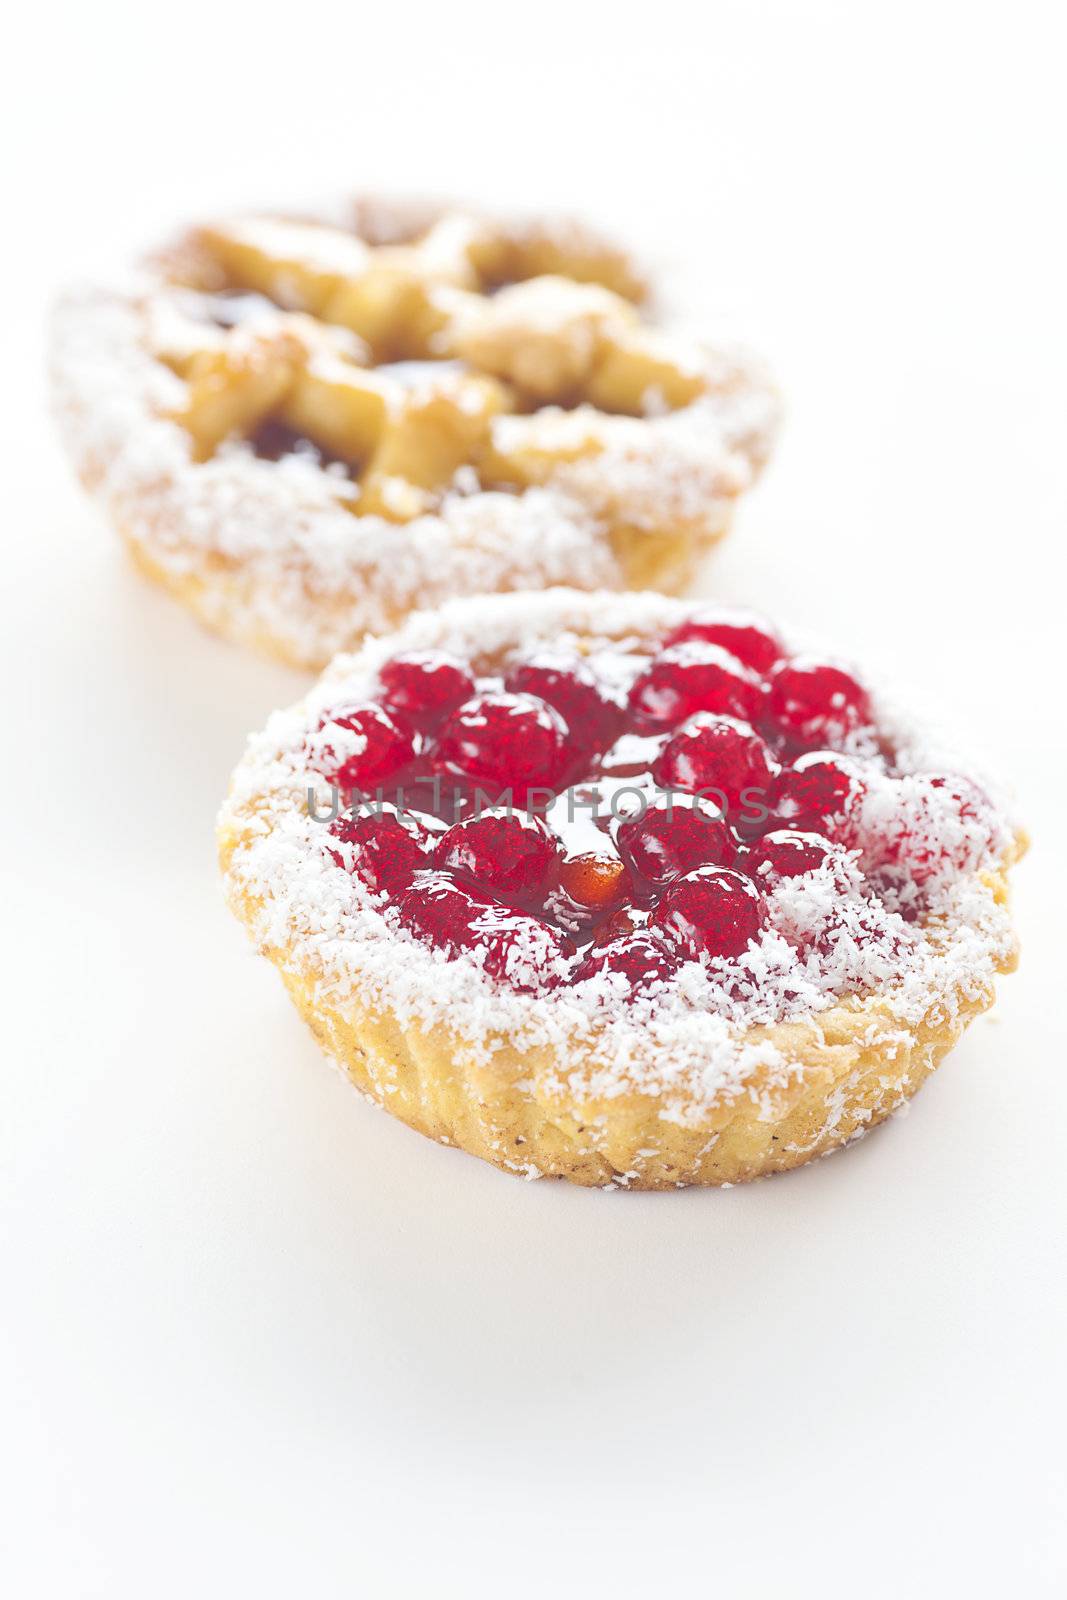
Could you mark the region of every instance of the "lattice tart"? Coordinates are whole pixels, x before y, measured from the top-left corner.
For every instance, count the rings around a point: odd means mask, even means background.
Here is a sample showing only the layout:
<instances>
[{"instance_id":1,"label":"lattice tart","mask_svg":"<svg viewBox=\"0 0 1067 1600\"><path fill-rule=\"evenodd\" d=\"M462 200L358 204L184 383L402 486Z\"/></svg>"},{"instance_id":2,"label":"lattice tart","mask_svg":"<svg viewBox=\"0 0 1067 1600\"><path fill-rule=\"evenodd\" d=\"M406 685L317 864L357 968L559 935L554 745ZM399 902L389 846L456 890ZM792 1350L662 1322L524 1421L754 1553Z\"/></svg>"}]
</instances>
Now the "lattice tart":
<instances>
[{"instance_id":1,"label":"lattice tart","mask_svg":"<svg viewBox=\"0 0 1067 1600\"><path fill-rule=\"evenodd\" d=\"M361 204L339 223L254 215L198 228L119 286L72 294L56 311L53 365L57 415L78 472L105 505L139 563L214 628L299 664L318 666L371 630L390 630L412 610L458 595L551 585L681 588L704 551L724 533L737 496L751 483L769 449L777 403L762 369L743 353L669 334L641 314L645 284L627 256L575 224L494 222L463 212Z\"/></svg>"},{"instance_id":2,"label":"lattice tart","mask_svg":"<svg viewBox=\"0 0 1067 1600\"><path fill-rule=\"evenodd\" d=\"M417 1129L518 1173L645 1187L729 1183L797 1165L854 1137L903 1105L994 994L994 977L1016 963L1005 876L1023 841L987 792L837 661L799 652L761 618L655 596L557 591L454 602L335 662L299 706L274 716L240 763L219 826L229 903L282 976L320 1043L362 1091Z\"/></svg>"}]
</instances>

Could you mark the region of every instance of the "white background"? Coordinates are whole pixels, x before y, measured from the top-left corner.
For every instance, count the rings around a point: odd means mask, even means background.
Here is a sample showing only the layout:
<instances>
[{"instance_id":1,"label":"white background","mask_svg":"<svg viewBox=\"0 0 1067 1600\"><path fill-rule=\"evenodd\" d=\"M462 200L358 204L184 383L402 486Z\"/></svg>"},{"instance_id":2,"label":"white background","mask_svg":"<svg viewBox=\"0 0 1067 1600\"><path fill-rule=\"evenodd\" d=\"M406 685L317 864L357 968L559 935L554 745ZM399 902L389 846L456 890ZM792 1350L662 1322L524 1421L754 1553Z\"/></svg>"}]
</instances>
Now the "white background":
<instances>
[{"instance_id":1,"label":"white background","mask_svg":"<svg viewBox=\"0 0 1067 1600\"><path fill-rule=\"evenodd\" d=\"M3 342L4 959L0 1203L0 1584L15 1597L669 1594L1063 1594L1065 1397L1064 602L1063 36L1054 6L773 4L325 6L111 3L33 9L8 23ZM1024 966L906 1116L833 1161L743 1190L645 1197L522 1183L422 1140L365 1105L330 1071L220 902L213 859L212 820L243 737L303 681L212 639L135 575L68 475L45 421L41 321L57 286L201 213L354 185L583 208L678 267L679 294L697 314L727 317L772 356L790 405L781 451L706 584L814 630L888 675L1015 784L1037 843L1017 877Z\"/></svg>"}]
</instances>

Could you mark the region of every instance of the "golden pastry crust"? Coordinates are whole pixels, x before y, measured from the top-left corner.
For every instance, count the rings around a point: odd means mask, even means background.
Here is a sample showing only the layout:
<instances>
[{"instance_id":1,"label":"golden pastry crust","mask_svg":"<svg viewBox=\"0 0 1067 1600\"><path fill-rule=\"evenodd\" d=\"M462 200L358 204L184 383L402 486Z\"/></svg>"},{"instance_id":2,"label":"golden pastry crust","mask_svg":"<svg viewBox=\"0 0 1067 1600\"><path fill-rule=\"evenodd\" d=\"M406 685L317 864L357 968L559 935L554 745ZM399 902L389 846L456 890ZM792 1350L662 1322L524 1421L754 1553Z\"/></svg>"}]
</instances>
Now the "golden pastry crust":
<instances>
[{"instance_id":1,"label":"golden pastry crust","mask_svg":"<svg viewBox=\"0 0 1067 1600\"><path fill-rule=\"evenodd\" d=\"M676 1027L617 1016L584 1015L557 993L535 996L506 992L478 972L460 981L456 963L412 943L371 906L352 921L330 900L331 879L318 877L307 896L291 892L314 845L295 821L306 795L283 753L310 715L303 706L268 730L242 763L220 821L219 845L229 904L274 965L318 1041L363 1093L418 1131L524 1176L558 1175L580 1184L654 1189L735 1183L797 1166L861 1135L912 1097L973 1019L994 1002L994 975L1014 969L1018 952L1007 914L1007 869L1024 849L1024 837L1006 831L998 856L958 888L950 910L922 929L922 949L904 983L833 997L809 1014L747 1024L696 1015ZM663 635L686 611L679 603L647 596L619 598L548 595L493 599L451 608L443 618L413 618L399 640L381 641L335 666L308 700L311 718L345 684L365 679L394 649L452 646L461 632L481 637L483 660L500 654L507 636L626 639Z\"/></svg>"},{"instance_id":2,"label":"golden pastry crust","mask_svg":"<svg viewBox=\"0 0 1067 1600\"><path fill-rule=\"evenodd\" d=\"M103 505L141 566L218 631L299 665L318 667L368 632L391 630L413 609L467 593L549 586L684 588L704 555L727 531L736 499L753 481L769 451L777 416L777 398L761 367L743 352L668 336L640 316L644 284L627 256L574 224L492 222L462 211L404 210L365 201L338 226L280 217L245 218L201 228L150 260L126 284L70 295L55 313L52 365L57 416L78 474Z\"/></svg>"}]
</instances>

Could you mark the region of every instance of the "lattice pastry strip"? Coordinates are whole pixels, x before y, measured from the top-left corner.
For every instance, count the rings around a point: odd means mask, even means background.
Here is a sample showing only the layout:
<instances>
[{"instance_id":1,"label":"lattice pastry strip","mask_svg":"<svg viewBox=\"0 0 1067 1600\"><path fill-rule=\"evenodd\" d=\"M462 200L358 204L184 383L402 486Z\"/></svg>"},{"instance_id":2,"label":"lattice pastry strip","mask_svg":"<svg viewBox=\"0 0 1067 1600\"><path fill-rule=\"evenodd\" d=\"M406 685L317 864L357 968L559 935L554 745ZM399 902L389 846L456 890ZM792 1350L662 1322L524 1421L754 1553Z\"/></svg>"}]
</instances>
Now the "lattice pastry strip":
<instances>
[{"instance_id":1,"label":"lattice pastry strip","mask_svg":"<svg viewBox=\"0 0 1067 1600\"><path fill-rule=\"evenodd\" d=\"M196 228L140 263L133 275L69 294L57 311L52 342L56 408L75 463L145 567L212 626L302 664L315 665L362 635L456 594L558 584L681 588L729 525L737 497L752 484L769 451L778 409L774 389L759 363L730 347L671 341L638 310L646 285L626 254L573 222L487 219L448 209L362 200L346 206L347 223L265 216Z\"/></svg>"},{"instance_id":2,"label":"lattice pastry strip","mask_svg":"<svg viewBox=\"0 0 1067 1600\"><path fill-rule=\"evenodd\" d=\"M601 412L636 415L684 407L705 392L708 377L699 360L641 324L626 298L598 284L547 274L503 287L492 297L478 290L510 264L487 230L462 217L439 221L417 244L373 247L334 228L257 219L201 230L200 240L216 257L229 282L310 313L312 318L278 313L271 328L237 329L184 364L190 392L181 416L204 460L228 434L249 435L271 415L360 471L356 510L402 521L426 511L460 466L469 465L486 481L522 485L544 482L555 458L564 461L602 449L605 430L590 415L577 444L555 447L536 420L512 425L505 439L492 430L493 418L505 410L584 405ZM458 358L474 371L428 366L397 384L390 363L368 368L367 360L403 353L418 358ZM346 342L334 327L356 336Z\"/></svg>"}]
</instances>

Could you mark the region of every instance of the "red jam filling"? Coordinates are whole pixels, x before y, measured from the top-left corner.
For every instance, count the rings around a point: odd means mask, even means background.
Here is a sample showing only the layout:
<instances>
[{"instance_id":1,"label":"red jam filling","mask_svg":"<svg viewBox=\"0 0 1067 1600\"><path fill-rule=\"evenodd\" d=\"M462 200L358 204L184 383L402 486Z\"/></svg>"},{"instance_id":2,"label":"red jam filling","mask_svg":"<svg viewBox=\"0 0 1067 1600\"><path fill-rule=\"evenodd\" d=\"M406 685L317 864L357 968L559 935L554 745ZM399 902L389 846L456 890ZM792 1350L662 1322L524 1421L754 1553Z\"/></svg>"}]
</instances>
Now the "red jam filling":
<instances>
[{"instance_id":1,"label":"red jam filling","mask_svg":"<svg viewBox=\"0 0 1067 1600\"><path fill-rule=\"evenodd\" d=\"M407 652L383 664L376 702L342 705L323 719L309 742L309 765L352 798L352 807L330 822L327 847L331 860L392 902L404 928L450 956L468 951L491 977L527 993L602 977L613 991L635 995L670 982L685 962L736 961L768 928L768 899L787 880L803 878L858 848L872 896L905 874L916 893L947 864L970 867L989 802L969 781L949 776L899 780L902 802L880 826L875 846L858 829L868 788L864 766L892 775L893 758L875 732L868 692L848 671L832 662L789 656L774 629L751 613L706 608L668 635L656 652L598 672L598 659L541 650L510 662L504 678L479 678L468 663L441 652ZM959 828L929 825L946 807Z\"/></svg>"}]
</instances>

